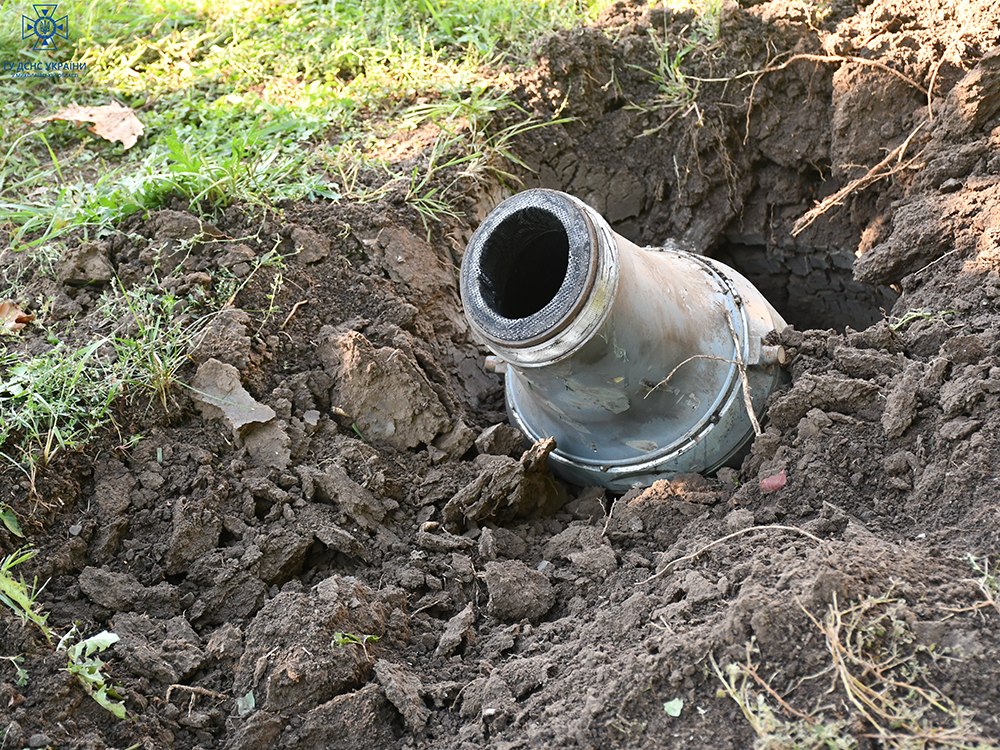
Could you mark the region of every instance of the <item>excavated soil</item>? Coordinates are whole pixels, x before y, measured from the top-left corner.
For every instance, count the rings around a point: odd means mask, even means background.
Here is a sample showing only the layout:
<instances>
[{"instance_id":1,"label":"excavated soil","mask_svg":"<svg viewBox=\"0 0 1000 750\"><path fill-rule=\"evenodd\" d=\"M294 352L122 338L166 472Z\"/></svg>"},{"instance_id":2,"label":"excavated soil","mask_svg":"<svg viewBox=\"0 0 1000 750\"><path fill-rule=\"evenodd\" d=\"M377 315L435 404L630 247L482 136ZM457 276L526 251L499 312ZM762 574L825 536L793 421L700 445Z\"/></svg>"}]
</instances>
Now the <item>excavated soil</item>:
<instances>
[{"instance_id":1,"label":"excavated soil","mask_svg":"<svg viewBox=\"0 0 1000 750\"><path fill-rule=\"evenodd\" d=\"M736 702L718 691L739 673L770 707L775 747L791 747L793 721L812 732L797 747L822 747L822 726L836 726L844 747L903 747L875 729L835 668L839 658L862 682L884 688L903 663L909 679L952 700L922 713L923 727L954 727L968 745L1000 746L1000 616L969 559L996 562L1000 541L1000 11L992 0L882 0L820 4L776 0L725 5L718 41L690 52L683 65L687 95L666 100L644 70L656 69L651 34L679 48L698 26L694 16L620 3L591 28L558 34L537 47L537 65L518 79L521 104L541 117L571 119L524 136L525 184L563 189L593 204L625 237L651 246L672 237L735 266L759 286L793 325L779 334L791 358L789 387L771 397L764 429L741 468L713 478L682 476L614 498L550 478L543 444L527 451L505 421L500 376L487 373L461 313L456 272L467 237L497 198L468 195L468 219L424 228L403 203L287 205L279 213L235 206L205 223L178 206L130 222L109 238L73 246L56 279L31 281L23 298L48 300L48 315L86 334L111 270L127 285L146 282L155 265L162 287L183 295L214 291L221 268L240 283L231 306L214 317L170 402L121 406L118 430L143 439L128 448L116 432L46 470L25 533L41 551L25 572L49 582L39 600L58 629L113 630L122 639L105 655L110 676L123 687L130 719L120 722L88 698L36 630L0 613L1 655L22 655L31 680L21 687L0 663L0 747L119 748L748 748L755 731ZM845 657L828 627L839 612L843 639L892 662L881 675ZM25 509L24 478L5 469L0 500ZM41 350L46 332L28 328L16 346ZM805 228L795 223L831 195L837 201ZM251 262L275 247L285 256L284 268ZM935 746L931 732L908 747ZM0 531L7 552L20 541ZM336 633L366 641L338 645Z\"/></svg>"}]
</instances>

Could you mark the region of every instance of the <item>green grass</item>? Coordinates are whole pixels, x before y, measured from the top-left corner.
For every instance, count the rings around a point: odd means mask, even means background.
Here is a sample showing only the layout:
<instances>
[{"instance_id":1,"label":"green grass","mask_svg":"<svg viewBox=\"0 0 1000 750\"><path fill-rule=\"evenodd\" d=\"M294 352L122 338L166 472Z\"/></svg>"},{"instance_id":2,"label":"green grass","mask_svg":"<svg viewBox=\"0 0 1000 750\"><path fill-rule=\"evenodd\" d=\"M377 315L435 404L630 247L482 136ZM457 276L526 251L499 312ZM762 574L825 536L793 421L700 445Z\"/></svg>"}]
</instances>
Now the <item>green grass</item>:
<instances>
[{"instance_id":1,"label":"green grass","mask_svg":"<svg viewBox=\"0 0 1000 750\"><path fill-rule=\"evenodd\" d=\"M189 352L194 348L207 317L197 318L189 323L179 315L179 299L171 293L156 293L155 288L135 287L127 289L116 280L114 289L102 297L102 313L107 321L116 321L116 329L111 339L115 357L112 369L133 391L152 393L159 400L164 410L169 410L168 393L178 382L178 372L187 361Z\"/></svg>"},{"instance_id":2,"label":"green grass","mask_svg":"<svg viewBox=\"0 0 1000 750\"><path fill-rule=\"evenodd\" d=\"M685 62L694 56L711 57L717 47L722 31L722 0L667 0L664 4L669 11L692 11L695 20L676 35L670 34L666 28L648 30L656 64L653 68L631 66L646 75L656 86L657 92L652 99L641 104L631 104L632 108L643 111L672 110L661 124L644 134L650 134L666 126L677 116L684 118L693 112L697 117L697 121L701 125L701 114L697 106L700 84L699 80L685 73Z\"/></svg>"},{"instance_id":3,"label":"green grass","mask_svg":"<svg viewBox=\"0 0 1000 750\"><path fill-rule=\"evenodd\" d=\"M413 125L414 109L452 134L463 130L451 110L487 100L492 108L477 113L475 127L482 128L511 104L500 92L494 71L500 64L525 65L532 42L549 31L583 22L609 0L345 0L291 3L262 0L220 4L196 0L74 1L58 5L70 17L71 41L54 52L31 52L12 21L0 29L0 60L84 62L88 69L76 79L0 79L0 115L7 124L0 150L0 226L9 228L15 248L42 244L71 228L83 228L96 235L128 215L162 205L171 196L181 196L204 214L233 201L273 204L285 199L337 199L353 197L337 177L350 172L357 151ZM71 103L104 104L114 99L135 108L147 131L131 150L102 141L69 123L34 124L31 119ZM423 173L404 191L409 202L434 214L446 210L447 197L424 188ZM397 188L415 167L403 157L385 154L364 164L390 170ZM9 18L32 13L29 3L10 3L4 8ZM433 174L455 156L442 157L438 147L438 160L423 171Z\"/></svg>"},{"instance_id":4,"label":"green grass","mask_svg":"<svg viewBox=\"0 0 1000 750\"><path fill-rule=\"evenodd\" d=\"M36 601L41 591L36 580L31 583L26 582L22 576L12 573L15 568L33 558L37 551L30 549L20 549L0 559L0 604L4 605L24 622L34 624L50 641L54 631L47 624L48 615L41 610Z\"/></svg>"}]
</instances>

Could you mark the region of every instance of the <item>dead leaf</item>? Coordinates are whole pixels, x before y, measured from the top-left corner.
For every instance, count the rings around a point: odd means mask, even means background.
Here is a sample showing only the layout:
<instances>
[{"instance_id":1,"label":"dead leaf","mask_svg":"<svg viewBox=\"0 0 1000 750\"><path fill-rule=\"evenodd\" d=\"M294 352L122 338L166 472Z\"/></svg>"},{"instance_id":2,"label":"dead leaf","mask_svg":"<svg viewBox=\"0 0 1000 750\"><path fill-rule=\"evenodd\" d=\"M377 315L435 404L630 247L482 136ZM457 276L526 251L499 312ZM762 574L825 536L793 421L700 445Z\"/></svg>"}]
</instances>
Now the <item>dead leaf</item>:
<instances>
[{"instance_id":1,"label":"dead leaf","mask_svg":"<svg viewBox=\"0 0 1000 750\"><path fill-rule=\"evenodd\" d=\"M132 109L113 101L111 105L95 106L82 106L73 104L49 116L37 119L33 122L38 123L58 120L94 123L88 130L100 137L112 142L116 141L121 142L126 150L135 145L139 136L143 134L144 128Z\"/></svg>"},{"instance_id":2,"label":"dead leaf","mask_svg":"<svg viewBox=\"0 0 1000 750\"><path fill-rule=\"evenodd\" d=\"M238 370L233 366L214 359L210 359L200 365L192 382L193 396L205 416L210 418L222 416L231 425L232 429L238 431L250 424L270 422L275 416L275 411L266 405L258 402L243 387Z\"/></svg>"},{"instance_id":3,"label":"dead leaf","mask_svg":"<svg viewBox=\"0 0 1000 750\"><path fill-rule=\"evenodd\" d=\"M21 309L11 300L2 300L0 303L0 332L10 333L19 331L24 328L26 324L34 320L34 315L26 313Z\"/></svg>"}]
</instances>

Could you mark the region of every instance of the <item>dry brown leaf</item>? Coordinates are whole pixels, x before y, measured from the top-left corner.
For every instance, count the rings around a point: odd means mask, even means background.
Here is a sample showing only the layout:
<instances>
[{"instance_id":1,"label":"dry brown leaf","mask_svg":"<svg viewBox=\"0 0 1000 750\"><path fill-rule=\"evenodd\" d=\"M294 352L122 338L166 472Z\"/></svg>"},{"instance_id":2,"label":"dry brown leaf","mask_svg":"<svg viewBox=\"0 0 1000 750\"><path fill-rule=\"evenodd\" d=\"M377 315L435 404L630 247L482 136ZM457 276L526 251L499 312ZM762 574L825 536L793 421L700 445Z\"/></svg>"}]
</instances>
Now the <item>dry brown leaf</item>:
<instances>
[{"instance_id":1,"label":"dry brown leaf","mask_svg":"<svg viewBox=\"0 0 1000 750\"><path fill-rule=\"evenodd\" d=\"M144 127L131 108L113 102L109 105L89 106L71 105L52 115L35 120L36 123L58 120L93 123L89 130L96 135L107 140L121 142L126 150L135 145L139 136L143 134Z\"/></svg>"},{"instance_id":2,"label":"dry brown leaf","mask_svg":"<svg viewBox=\"0 0 1000 750\"><path fill-rule=\"evenodd\" d=\"M28 314L21 309L11 300L2 300L0 303L0 332L7 333L17 332L24 328L26 324L30 322L34 319L34 315Z\"/></svg>"}]
</instances>

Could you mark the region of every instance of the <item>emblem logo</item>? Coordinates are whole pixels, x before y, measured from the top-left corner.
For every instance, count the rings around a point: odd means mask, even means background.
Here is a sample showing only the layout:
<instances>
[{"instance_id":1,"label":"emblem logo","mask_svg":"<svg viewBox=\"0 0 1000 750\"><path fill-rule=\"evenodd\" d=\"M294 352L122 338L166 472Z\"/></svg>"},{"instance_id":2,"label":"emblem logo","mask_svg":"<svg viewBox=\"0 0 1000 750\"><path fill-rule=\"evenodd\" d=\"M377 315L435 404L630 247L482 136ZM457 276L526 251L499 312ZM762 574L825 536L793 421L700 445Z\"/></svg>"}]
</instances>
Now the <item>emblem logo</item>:
<instances>
[{"instance_id":1,"label":"emblem logo","mask_svg":"<svg viewBox=\"0 0 1000 750\"><path fill-rule=\"evenodd\" d=\"M58 4L39 4L32 6L36 16L34 19L22 15L22 39L37 38L32 50L51 50L56 49L56 36L68 41L68 15L56 19L55 14Z\"/></svg>"}]
</instances>

